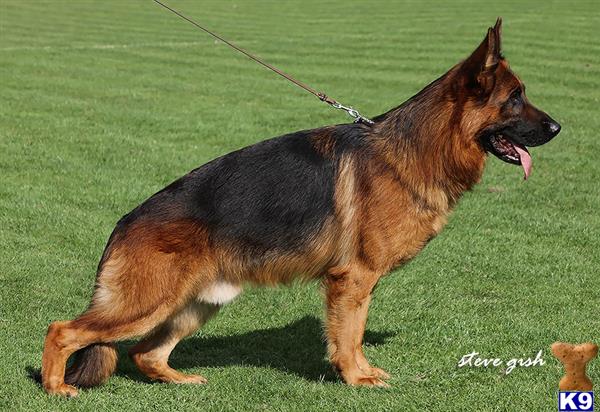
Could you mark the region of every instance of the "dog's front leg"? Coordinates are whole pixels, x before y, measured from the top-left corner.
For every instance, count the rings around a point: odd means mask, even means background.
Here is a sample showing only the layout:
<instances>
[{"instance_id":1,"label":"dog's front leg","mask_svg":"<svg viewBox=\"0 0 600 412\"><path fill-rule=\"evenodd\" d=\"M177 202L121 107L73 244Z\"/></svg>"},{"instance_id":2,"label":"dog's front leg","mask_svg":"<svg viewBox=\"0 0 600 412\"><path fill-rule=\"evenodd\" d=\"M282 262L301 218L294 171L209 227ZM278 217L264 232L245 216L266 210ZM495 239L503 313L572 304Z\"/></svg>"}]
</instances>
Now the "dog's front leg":
<instances>
[{"instance_id":1,"label":"dog's front leg","mask_svg":"<svg viewBox=\"0 0 600 412\"><path fill-rule=\"evenodd\" d=\"M361 267L353 266L348 266L341 268L337 267L330 270L326 278L327 333L328 345L328 350L331 362L346 383L352 385L375 386L388 387L386 383L373 374L371 369L364 370L368 364L362 353L362 341L371 292L380 276Z\"/></svg>"},{"instance_id":2,"label":"dog's front leg","mask_svg":"<svg viewBox=\"0 0 600 412\"><path fill-rule=\"evenodd\" d=\"M362 305L360 307L357 314L357 326L358 330L355 336L355 348L356 346L355 356L356 362L360 369L369 375L384 379L389 379L390 375L382 369L370 365L363 352L363 338L366 326L369 305L371 298L371 294L369 294Z\"/></svg>"}]
</instances>

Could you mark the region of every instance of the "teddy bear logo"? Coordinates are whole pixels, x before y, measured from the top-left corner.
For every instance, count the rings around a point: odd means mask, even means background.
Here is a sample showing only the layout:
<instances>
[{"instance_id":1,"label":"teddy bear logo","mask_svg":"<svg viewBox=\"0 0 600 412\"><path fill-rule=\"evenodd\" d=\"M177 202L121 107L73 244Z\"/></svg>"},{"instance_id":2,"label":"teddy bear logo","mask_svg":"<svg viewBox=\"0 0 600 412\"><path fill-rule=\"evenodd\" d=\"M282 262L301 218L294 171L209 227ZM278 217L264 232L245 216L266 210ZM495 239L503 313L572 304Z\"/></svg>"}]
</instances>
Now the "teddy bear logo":
<instances>
[{"instance_id":1,"label":"teddy bear logo","mask_svg":"<svg viewBox=\"0 0 600 412\"><path fill-rule=\"evenodd\" d=\"M554 355L564 366L565 370L565 374L559 382L559 391L591 391L593 386L591 379L586 374L586 367L588 362L597 356L598 352L598 345L591 343L585 343L577 345L560 342L556 342L551 345L551 350Z\"/></svg>"}]
</instances>

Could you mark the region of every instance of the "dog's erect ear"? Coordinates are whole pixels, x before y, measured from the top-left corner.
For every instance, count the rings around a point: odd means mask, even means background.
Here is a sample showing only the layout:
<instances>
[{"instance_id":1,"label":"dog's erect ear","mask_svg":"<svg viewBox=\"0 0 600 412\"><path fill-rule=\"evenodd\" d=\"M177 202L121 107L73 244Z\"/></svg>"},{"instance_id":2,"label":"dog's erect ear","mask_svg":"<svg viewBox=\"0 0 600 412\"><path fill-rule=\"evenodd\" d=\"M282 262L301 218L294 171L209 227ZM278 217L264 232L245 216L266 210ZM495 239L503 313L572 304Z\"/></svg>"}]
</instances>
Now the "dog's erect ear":
<instances>
[{"instance_id":1,"label":"dog's erect ear","mask_svg":"<svg viewBox=\"0 0 600 412\"><path fill-rule=\"evenodd\" d=\"M486 36L478 47L461 65L461 71L466 76L467 84L470 88L479 90L479 92L488 93L493 89L495 81L494 73L501 59L501 31L502 19L498 18L494 27L489 28Z\"/></svg>"}]
</instances>

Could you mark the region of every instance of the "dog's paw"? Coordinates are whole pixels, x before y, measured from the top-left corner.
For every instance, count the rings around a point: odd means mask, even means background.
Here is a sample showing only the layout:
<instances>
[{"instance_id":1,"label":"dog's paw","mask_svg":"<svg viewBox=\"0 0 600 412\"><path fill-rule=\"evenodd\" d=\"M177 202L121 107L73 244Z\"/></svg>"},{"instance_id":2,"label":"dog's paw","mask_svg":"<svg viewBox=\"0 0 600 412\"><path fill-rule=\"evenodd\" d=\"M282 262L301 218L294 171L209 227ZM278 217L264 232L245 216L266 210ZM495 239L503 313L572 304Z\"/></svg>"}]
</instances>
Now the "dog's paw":
<instances>
[{"instance_id":1,"label":"dog's paw","mask_svg":"<svg viewBox=\"0 0 600 412\"><path fill-rule=\"evenodd\" d=\"M202 376L198 375L184 375L182 374L181 378L176 380L171 381L174 383L181 384L205 384L208 382L207 379Z\"/></svg>"},{"instance_id":2,"label":"dog's paw","mask_svg":"<svg viewBox=\"0 0 600 412\"><path fill-rule=\"evenodd\" d=\"M67 384L63 384L53 388L46 388L46 392L51 395L55 395L62 396L66 398L73 398L78 396L78 390L73 386Z\"/></svg>"},{"instance_id":3,"label":"dog's paw","mask_svg":"<svg viewBox=\"0 0 600 412\"><path fill-rule=\"evenodd\" d=\"M390 379L391 377L386 371L380 368L375 367L371 367L369 371L368 370L369 374L375 377L382 379Z\"/></svg>"},{"instance_id":4,"label":"dog's paw","mask_svg":"<svg viewBox=\"0 0 600 412\"><path fill-rule=\"evenodd\" d=\"M348 376L348 375L344 376L344 381L348 384L352 386L357 386L378 387L387 388L391 386L376 376L372 376L364 374L355 374L357 375Z\"/></svg>"},{"instance_id":5,"label":"dog's paw","mask_svg":"<svg viewBox=\"0 0 600 412\"><path fill-rule=\"evenodd\" d=\"M349 383L353 386L360 386L375 387L388 388L391 386L379 378L372 376L361 376L363 377L358 377L353 383Z\"/></svg>"}]
</instances>

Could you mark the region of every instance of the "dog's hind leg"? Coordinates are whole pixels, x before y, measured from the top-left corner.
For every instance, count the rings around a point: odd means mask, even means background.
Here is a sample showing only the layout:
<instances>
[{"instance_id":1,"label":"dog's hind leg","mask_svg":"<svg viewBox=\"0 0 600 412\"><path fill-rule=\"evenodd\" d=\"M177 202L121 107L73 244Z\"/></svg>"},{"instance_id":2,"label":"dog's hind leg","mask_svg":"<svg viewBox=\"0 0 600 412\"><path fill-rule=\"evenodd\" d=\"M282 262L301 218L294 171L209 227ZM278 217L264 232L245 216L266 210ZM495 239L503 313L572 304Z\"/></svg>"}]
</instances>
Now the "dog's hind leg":
<instances>
[{"instance_id":1,"label":"dog's hind leg","mask_svg":"<svg viewBox=\"0 0 600 412\"><path fill-rule=\"evenodd\" d=\"M192 383L199 384L206 383L206 379L198 375L187 375L175 370L168 365L168 357L180 340L191 334L200 327L214 315L220 307L219 305L197 301L193 301L177 313L170 317L148 336L130 349L129 354L140 370L151 379L164 382L179 383Z\"/></svg>"},{"instance_id":2,"label":"dog's hind leg","mask_svg":"<svg viewBox=\"0 0 600 412\"><path fill-rule=\"evenodd\" d=\"M111 375L116 366L116 351L112 342L147 335L184 307L198 292L202 285L210 284L216 277L216 270L207 248L199 241L189 245L178 239L186 234L183 230L162 231L152 230L137 236L129 242L127 238L111 246L99 270L95 292L89 309L75 320L50 324L46 338L42 360L42 384L47 393L68 396L77 396L76 386L85 387L101 384ZM75 351L79 351L73 366L66 371L66 361Z\"/></svg>"},{"instance_id":3,"label":"dog's hind leg","mask_svg":"<svg viewBox=\"0 0 600 412\"><path fill-rule=\"evenodd\" d=\"M86 346L82 341L82 337L72 325L72 321L58 321L50 324L45 340L42 359L42 385L47 393L61 395L67 397L72 397L77 396L78 390L74 387L65 383L64 379L67 359L76 351Z\"/></svg>"},{"instance_id":4,"label":"dog's hind leg","mask_svg":"<svg viewBox=\"0 0 600 412\"><path fill-rule=\"evenodd\" d=\"M131 319L124 322L117 322L113 324L101 318L99 313L95 311L89 311L72 321L62 321L54 322L49 326L44 345L42 360L42 384L47 393L70 397L77 396L78 392L75 386L84 387L95 386L104 382L114 371L116 367L116 348L109 343L146 334L157 324L167 316L164 309L158 308L149 315ZM76 359L70 370L66 371L66 363L70 356L79 350L82 356Z\"/></svg>"}]
</instances>

